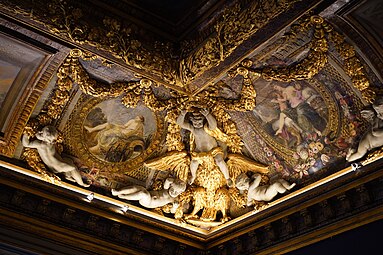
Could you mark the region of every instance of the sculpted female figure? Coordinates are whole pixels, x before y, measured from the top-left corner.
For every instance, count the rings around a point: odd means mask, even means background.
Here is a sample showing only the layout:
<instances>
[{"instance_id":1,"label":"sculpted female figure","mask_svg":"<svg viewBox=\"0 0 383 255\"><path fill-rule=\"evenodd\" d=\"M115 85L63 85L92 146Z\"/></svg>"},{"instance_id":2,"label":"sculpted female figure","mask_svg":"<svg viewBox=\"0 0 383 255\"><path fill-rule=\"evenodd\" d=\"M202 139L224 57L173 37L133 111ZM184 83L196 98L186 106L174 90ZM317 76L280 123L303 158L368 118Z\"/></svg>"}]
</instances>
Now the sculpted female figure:
<instances>
[{"instance_id":1,"label":"sculpted female figure","mask_svg":"<svg viewBox=\"0 0 383 255\"><path fill-rule=\"evenodd\" d=\"M55 127L51 126L45 126L42 130L36 133L37 140L30 141L28 136L24 134L22 138L22 143L24 147L36 148L43 162L47 165L49 169L55 173L63 173L68 180L75 182L84 187L89 187L90 185L83 182L80 172L77 168L69 158L62 158L56 150L55 146L55 142L57 138L58 133Z\"/></svg>"}]
</instances>

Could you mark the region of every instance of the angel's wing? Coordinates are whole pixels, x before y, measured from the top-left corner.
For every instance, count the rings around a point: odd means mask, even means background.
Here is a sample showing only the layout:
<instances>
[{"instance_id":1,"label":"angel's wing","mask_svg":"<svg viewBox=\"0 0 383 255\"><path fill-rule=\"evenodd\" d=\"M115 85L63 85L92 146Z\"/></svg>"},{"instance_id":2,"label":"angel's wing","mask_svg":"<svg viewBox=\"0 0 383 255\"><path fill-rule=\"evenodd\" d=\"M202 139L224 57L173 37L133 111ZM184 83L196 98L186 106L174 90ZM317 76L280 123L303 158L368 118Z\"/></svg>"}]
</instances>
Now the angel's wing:
<instances>
[{"instance_id":1,"label":"angel's wing","mask_svg":"<svg viewBox=\"0 0 383 255\"><path fill-rule=\"evenodd\" d=\"M177 176L176 177L185 182L187 181L190 167L190 158L186 152L184 151L178 152L180 151L172 151L162 156L148 161L144 163L145 166L151 169L153 169L163 171L168 171L173 173Z\"/></svg>"},{"instance_id":2,"label":"angel's wing","mask_svg":"<svg viewBox=\"0 0 383 255\"><path fill-rule=\"evenodd\" d=\"M242 155L238 154L228 154L227 159L228 157L228 159L227 163L230 175L233 179L234 181L241 173L245 173L249 171L262 174L267 174L269 171L268 166L264 165L246 157Z\"/></svg>"}]
</instances>

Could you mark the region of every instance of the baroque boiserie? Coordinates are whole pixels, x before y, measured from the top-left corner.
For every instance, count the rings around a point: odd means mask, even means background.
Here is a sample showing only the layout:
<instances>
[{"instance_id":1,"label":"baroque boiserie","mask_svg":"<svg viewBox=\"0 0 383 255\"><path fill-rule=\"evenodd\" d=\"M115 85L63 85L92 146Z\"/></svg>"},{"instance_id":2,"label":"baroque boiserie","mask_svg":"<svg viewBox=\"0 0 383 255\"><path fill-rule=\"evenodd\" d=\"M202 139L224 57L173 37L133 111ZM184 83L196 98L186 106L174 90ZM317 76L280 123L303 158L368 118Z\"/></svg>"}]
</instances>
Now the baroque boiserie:
<instances>
[{"instance_id":1,"label":"baroque boiserie","mask_svg":"<svg viewBox=\"0 0 383 255\"><path fill-rule=\"evenodd\" d=\"M383 3L378 0L327 0L149 1L1 0L0 5L0 206L1 241L8 250L55 254L282 254L348 230L383 218L383 68Z\"/></svg>"}]
</instances>

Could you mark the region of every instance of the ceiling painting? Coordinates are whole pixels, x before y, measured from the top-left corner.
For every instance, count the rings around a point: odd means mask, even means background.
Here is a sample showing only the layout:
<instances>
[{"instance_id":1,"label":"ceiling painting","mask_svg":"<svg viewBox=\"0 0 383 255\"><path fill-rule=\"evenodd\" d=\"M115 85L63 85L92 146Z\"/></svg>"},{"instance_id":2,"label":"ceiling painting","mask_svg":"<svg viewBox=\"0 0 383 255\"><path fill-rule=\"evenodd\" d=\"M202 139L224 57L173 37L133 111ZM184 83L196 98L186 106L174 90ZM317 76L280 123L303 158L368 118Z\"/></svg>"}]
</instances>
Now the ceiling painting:
<instances>
[{"instance_id":1,"label":"ceiling painting","mask_svg":"<svg viewBox=\"0 0 383 255\"><path fill-rule=\"evenodd\" d=\"M20 68L16 66L14 66L6 62L0 60L0 109L10 88L12 84L16 78L17 75L20 70Z\"/></svg>"}]
</instances>

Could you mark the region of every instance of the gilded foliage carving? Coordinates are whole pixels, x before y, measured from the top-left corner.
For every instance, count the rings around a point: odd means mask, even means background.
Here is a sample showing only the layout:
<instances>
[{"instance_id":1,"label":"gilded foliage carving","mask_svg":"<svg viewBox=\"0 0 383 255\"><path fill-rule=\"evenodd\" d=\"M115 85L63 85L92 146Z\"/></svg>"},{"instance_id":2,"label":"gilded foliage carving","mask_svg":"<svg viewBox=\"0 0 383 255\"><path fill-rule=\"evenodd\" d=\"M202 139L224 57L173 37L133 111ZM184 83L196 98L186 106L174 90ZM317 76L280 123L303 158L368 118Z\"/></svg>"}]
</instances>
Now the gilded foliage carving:
<instances>
[{"instance_id":1,"label":"gilded foliage carving","mask_svg":"<svg viewBox=\"0 0 383 255\"><path fill-rule=\"evenodd\" d=\"M237 4L226 9L214 26L215 30L215 34L193 52L183 58L180 63L181 77L183 82L187 83L191 81L197 76L209 69L218 65L236 49L241 44L266 24L273 18L285 11L291 8L292 5L300 0L289 1L259 0L251 2L250 6L243 6ZM185 48L190 47L190 43L185 43Z\"/></svg>"},{"instance_id":2,"label":"gilded foliage carving","mask_svg":"<svg viewBox=\"0 0 383 255\"><path fill-rule=\"evenodd\" d=\"M168 131L166 139L166 143L169 151L177 150L182 151L184 147L180 133L180 128L176 123L176 119L181 109L188 109L193 106L203 107L211 109L214 116L221 120L221 125L226 136L222 138L228 143L230 151L236 153L240 153L242 149L242 143L235 126L226 110L248 111L254 109L256 93L250 79L246 76L244 79L241 96L237 99L231 100L218 97L218 92L219 88L215 87L201 92L194 96L188 96L173 91L172 98L164 100L156 97L152 90L153 82L144 78L139 81L121 82L117 82L109 84L98 81L89 76L80 63L78 59L81 55L80 50L72 50L72 55L77 56L77 59L71 59L71 75L73 82L77 83L84 93L97 97L115 97L123 94L122 102L126 107L135 107L140 99L149 108L155 112L167 110L166 119L168 123Z\"/></svg>"},{"instance_id":3,"label":"gilded foliage carving","mask_svg":"<svg viewBox=\"0 0 383 255\"><path fill-rule=\"evenodd\" d=\"M267 80L273 80L287 82L298 80L306 80L311 78L322 70L328 61L329 45L330 41L342 58L344 70L350 77L355 88L361 92L363 99L370 103L374 102L375 96L375 91L371 87L363 66L355 54L355 49L350 44L346 42L344 37L334 30L333 27L320 16L313 16L309 19L305 17L297 26L303 27L300 30L295 28L295 30L302 31L311 28L313 35L310 44L310 50L306 57L298 62L288 66L268 66L260 68L252 68L248 60L243 61L239 66L236 71L230 71L232 75L250 72L257 77L261 77Z\"/></svg>"},{"instance_id":4,"label":"gilded foliage carving","mask_svg":"<svg viewBox=\"0 0 383 255\"><path fill-rule=\"evenodd\" d=\"M367 102L372 103L376 95L366 76L363 66L355 54L354 48L321 17L314 16L299 23L300 31L310 30L313 34L310 44L310 50L306 57L290 66L269 66L261 68L252 68L253 62L246 59L227 73L231 76L239 75L243 77L240 95L235 99L227 99L219 96L220 85L213 85L194 95L172 91L171 98L163 99L156 96L153 89L157 84L152 80L145 78L124 82L105 83L91 77L82 65L80 59L92 58L91 55L75 48L57 71L58 80L49 102L44 109L35 119L31 119L24 132L32 137L40 127L50 124L60 117L65 106L69 100L73 84L77 83L82 92L93 97L104 98L122 96L122 103L127 107L135 108L140 101L155 113L165 112L167 127L165 142L168 153L176 152L176 154L166 154L173 159L185 151L185 145L181 133L181 129L176 120L182 110L189 110L193 107L210 109L212 115L219 120L218 126L223 132L213 135L228 146L228 152L235 154L241 159L243 143L237 132L237 128L230 116L230 111L246 112L254 110L256 103L256 94L250 73L255 77L286 82L301 80L309 80L323 69L328 62L329 46L331 42L342 58L345 72L350 76L354 87L360 91ZM219 22L215 25L216 33L215 37L209 39L201 47L180 61L180 74L173 66L174 62L160 56L144 48L138 40L134 39L134 33L130 27L110 18L104 18L103 27L90 28L81 22L83 14L81 10L68 6L62 1L53 2L51 21L48 25L53 33L66 37L79 44L86 43L99 49L111 52L116 57L124 60L128 65L160 75L167 82L180 85L191 81L203 72L219 64L241 44L272 18L289 8L295 1L255 1L248 10L244 11L240 5L236 5L225 12ZM180 197L181 202L189 203L194 195L196 215L199 209L205 208L201 217L208 220L215 220L216 212L221 210L223 215L230 205L230 198L238 205L245 204L243 196L239 196L237 190L222 188L225 184L225 179L219 178L221 174L212 157L202 165L204 170L199 172L199 177L196 181L198 188L191 188ZM29 149L24 151L24 156L29 165L43 176L47 180L54 182L58 181L57 177L49 173L35 151ZM329 129L324 133L330 133L337 125L336 121L331 121ZM183 181L188 180L184 169L182 174L178 174ZM182 212L178 210L175 217L182 218ZM290 159L293 153L289 151L285 156ZM335 107L329 108L331 114L336 111ZM234 180L239 175L239 171L233 176ZM109 29L104 37L106 27Z\"/></svg>"},{"instance_id":5,"label":"gilded foliage carving","mask_svg":"<svg viewBox=\"0 0 383 255\"><path fill-rule=\"evenodd\" d=\"M56 0L48 2L38 2L32 1L28 3L21 1L14 1L4 4L0 4L4 8L9 9L17 14L25 16L46 27L52 33L80 45L91 46L103 51L112 54L116 59L121 59L130 66L153 74L161 78L169 84L176 84L176 74L173 61L168 57L172 55L172 44L157 42L152 38L148 39L154 43L150 46L144 46L140 37L138 28L133 24L116 19L106 15L94 20L94 13L90 13L86 6L74 1L66 1Z\"/></svg>"},{"instance_id":6,"label":"gilded foliage carving","mask_svg":"<svg viewBox=\"0 0 383 255\"><path fill-rule=\"evenodd\" d=\"M49 29L52 33L78 44L93 46L100 50L111 53L115 57L122 60L128 65L150 73L162 78L166 83L182 87L206 70L216 66L228 56L242 43L273 18L290 8L296 2L301 0L288 1L264 0L253 1L249 6L242 6L238 4L228 7L214 26L215 33L201 45L195 45L191 42L184 42L181 51L184 55L179 59L169 57L177 55L171 43L157 41L152 38L153 45L149 46L145 45L139 35L139 31L134 24L123 22L108 16L98 18L102 21L96 24L90 23L91 15L83 5L70 1L55 0L48 3L32 2L25 5L25 2L15 1L11 3L4 4L4 8L8 8L20 15L28 16Z\"/></svg>"}]
</instances>

